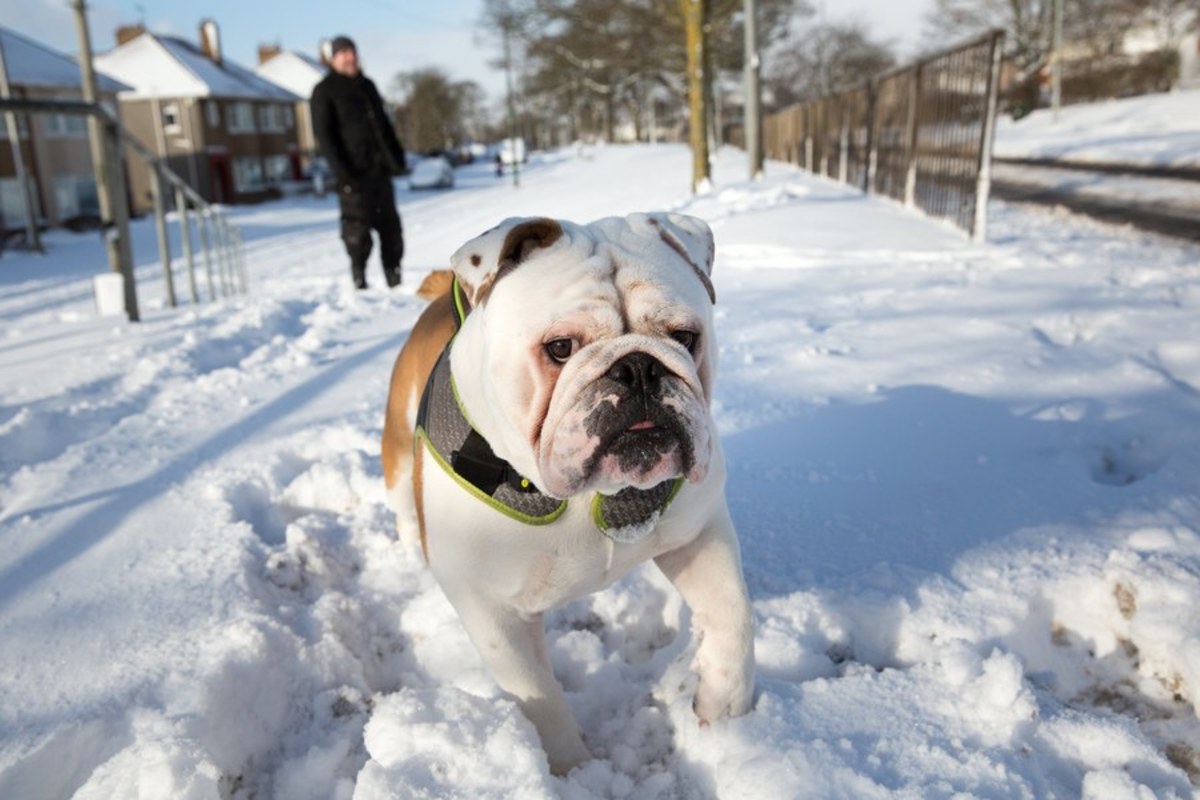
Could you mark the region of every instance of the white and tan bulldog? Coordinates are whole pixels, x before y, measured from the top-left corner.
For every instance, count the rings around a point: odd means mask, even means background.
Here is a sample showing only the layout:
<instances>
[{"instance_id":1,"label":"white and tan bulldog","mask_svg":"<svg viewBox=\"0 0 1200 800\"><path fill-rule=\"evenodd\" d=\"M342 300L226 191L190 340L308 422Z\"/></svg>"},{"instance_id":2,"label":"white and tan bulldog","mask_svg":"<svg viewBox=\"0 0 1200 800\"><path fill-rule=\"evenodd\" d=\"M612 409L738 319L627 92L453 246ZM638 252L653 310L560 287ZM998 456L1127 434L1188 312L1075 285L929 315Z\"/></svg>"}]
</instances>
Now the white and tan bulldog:
<instances>
[{"instance_id":1,"label":"white and tan bulldog","mask_svg":"<svg viewBox=\"0 0 1200 800\"><path fill-rule=\"evenodd\" d=\"M453 276L435 272L422 291L436 297L415 326L394 367L382 444L384 474L402 538L420 544L435 575L499 686L514 697L537 729L553 770L561 774L591 757L547 659L543 612L604 587L646 559L653 559L690 605L699 643L693 667L700 677L693 707L702 724L747 712L752 702L754 661L751 613L736 537L724 495L725 463L710 411L717 351L713 336L712 233L702 220L677 214L638 214L581 225L543 218L511 219L462 246L452 257Z\"/></svg>"}]
</instances>

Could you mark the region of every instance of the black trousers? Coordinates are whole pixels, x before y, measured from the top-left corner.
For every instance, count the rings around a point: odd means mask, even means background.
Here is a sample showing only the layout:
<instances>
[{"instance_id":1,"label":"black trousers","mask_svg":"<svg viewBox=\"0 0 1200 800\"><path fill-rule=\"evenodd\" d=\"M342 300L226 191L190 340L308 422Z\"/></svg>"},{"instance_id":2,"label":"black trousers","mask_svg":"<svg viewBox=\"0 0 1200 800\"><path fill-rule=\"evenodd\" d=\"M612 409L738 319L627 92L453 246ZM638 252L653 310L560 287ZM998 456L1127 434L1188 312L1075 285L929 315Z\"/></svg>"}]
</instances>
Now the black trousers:
<instances>
[{"instance_id":1,"label":"black trousers","mask_svg":"<svg viewBox=\"0 0 1200 800\"><path fill-rule=\"evenodd\" d=\"M390 176L370 179L352 186L343 186L339 194L341 221L341 235L351 262L352 275L357 286L365 286L365 268L372 249L371 229L375 230L379 235L381 260L385 279L390 287L400 283L400 265L404 252L404 245L401 223L395 204L394 189Z\"/></svg>"}]
</instances>

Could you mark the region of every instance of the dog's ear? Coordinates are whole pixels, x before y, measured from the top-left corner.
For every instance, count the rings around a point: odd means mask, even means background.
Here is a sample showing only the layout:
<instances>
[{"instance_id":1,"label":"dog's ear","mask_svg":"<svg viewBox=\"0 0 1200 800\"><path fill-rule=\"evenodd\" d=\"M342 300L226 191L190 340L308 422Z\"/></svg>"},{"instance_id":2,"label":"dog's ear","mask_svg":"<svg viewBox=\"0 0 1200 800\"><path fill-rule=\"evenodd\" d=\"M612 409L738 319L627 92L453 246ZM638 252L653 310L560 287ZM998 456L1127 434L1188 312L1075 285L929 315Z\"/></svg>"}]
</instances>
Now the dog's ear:
<instances>
[{"instance_id":1,"label":"dog's ear","mask_svg":"<svg viewBox=\"0 0 1200 800\"><path fill-rule=\"evenodd\" d=\"M471 305L476 307L485 299L497 281L540 250L551 246L563 236L563 228L557 221L543 217L533 218L509 218L494 228L471 240L458 249L451 258L451 265Z\"/></svg>"},{"instance_id":2,"label":"dog's ear","mask_svg":"<svg viewBox=\"0 0 1200 800\"><path fill-rule=\"evenodd\" d=\"M704 286L712 302L716 303L715 290L710 278L715 256L715 247L713 234L707 223L697 217L673 213L656 212L645 216L649 224L657 230L661 239L690 265Z\"/></svg>"}]
</instances>

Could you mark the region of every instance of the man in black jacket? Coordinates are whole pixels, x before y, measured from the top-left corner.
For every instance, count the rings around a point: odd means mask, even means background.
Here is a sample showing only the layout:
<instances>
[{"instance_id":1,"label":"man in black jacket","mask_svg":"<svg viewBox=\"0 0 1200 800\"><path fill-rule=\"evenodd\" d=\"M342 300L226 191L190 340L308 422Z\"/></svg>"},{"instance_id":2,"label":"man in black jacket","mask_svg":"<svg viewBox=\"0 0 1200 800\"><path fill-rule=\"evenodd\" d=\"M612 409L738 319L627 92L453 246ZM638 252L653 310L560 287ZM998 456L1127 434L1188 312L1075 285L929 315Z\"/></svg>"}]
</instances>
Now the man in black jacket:
<instances>
[{"instance_id":1,"label":"man in black jacket","mask_svg":"<svg viewBox=\"0 0 1200 800\"><path fill-rule=\"evenodd\" d=\"M400 264L404 248L400 219L396 209L392 176L406 173L405 154L385 111L375 84L361 72L354 42L344 35L332 40L328 54L330 72L315 86L310 103L314 130L323 154L335 176L341 212L341 234L351 261L352 277L357 288L366 289L365 265L372 249L371 228L378 232L383 270L389 288L401 282Z\"/></svg>"}]
</instances>

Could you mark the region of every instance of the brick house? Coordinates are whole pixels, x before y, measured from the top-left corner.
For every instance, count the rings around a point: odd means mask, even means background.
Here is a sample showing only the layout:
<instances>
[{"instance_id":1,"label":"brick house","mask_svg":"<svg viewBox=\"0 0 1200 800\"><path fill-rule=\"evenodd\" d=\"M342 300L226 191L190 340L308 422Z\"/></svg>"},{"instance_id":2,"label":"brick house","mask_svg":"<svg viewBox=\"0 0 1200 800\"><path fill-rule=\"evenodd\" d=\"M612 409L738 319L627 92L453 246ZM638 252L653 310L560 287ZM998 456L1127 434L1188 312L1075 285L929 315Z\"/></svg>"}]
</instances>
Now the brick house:
<instances>
[{"instance_id":1,"label":"brick house","mask_svg":"<svg viewBox=\"0 0 1200 800\"><path fill-rule=\"evenodd\" d=\"M85 116L40 113L36 114L18 114L19 148L27 179L31 189L35 216L39 222L54 227L98 216L98 203ZM0 25L0 38L10 90L15 98L78 101L82 99L80 67L74 59ZM4 116L0 113L0 230L23 229L26 222L26 211L17 174L11 137ZM97 76L99 100L115 112L117 108L117 92L131 88L110 78Z\"/></svg>"},{"instance_id":2,"label":"brick house","mask_svg":"<svg viewBox=\"0 0 1200 800\"><path fill-rule=\"evenodd\" d=\"M258 50L259 62L254 71L259 76L289 91L298 97L294 107L301 151L305 164L316 154L318 148L313 129L309 101L316 84L327 75L328 68L322 61L298 52L285 50L275 45L260 45Z\"/></svg>"},{"instance_id":3,"label":"brick house","mask_svg":"<svg viewBox=\"0 0 1200 800\"><path fill-rule=\"evenodd\" d=\"M117 48L95 58L96 70L133 87L118 94L123 124L208 201L229 204L259 201L277 196L281 183L300 177L301 154L294 108L296 96L223 56L219 31L215 23L208 19L201 23L199 46L176 37L154 34L134 25L117 30ZM129 172L134 208L143 212L151 207L148 172L134 167Z\"/></svg>"}]
</instances>

